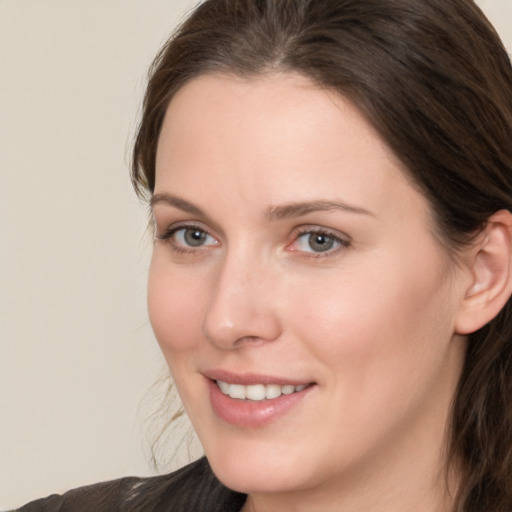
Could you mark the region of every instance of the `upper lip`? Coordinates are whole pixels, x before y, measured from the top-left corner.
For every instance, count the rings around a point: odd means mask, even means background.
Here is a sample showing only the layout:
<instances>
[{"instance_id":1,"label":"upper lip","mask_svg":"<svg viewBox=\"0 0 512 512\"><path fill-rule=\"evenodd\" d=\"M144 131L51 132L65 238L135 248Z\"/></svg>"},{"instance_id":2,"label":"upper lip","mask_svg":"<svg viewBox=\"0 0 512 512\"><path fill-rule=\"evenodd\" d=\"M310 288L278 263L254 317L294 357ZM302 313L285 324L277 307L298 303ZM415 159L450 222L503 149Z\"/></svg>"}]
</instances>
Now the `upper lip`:
<instances>
[{"instance_id":1,"label":"upper lip","mask_svg":"<svg viewBox=\"0 0 512 512\"><path fill-rule=\"evenodd\" d=\"M313 381L301 379L287 378L254 373L236 373L222 369L212 369L201 372L205 377L211 380L218 380L232 384L248 385L261 384L293 385L295 386L311 384Z\"/></svg>"}]
</instances>

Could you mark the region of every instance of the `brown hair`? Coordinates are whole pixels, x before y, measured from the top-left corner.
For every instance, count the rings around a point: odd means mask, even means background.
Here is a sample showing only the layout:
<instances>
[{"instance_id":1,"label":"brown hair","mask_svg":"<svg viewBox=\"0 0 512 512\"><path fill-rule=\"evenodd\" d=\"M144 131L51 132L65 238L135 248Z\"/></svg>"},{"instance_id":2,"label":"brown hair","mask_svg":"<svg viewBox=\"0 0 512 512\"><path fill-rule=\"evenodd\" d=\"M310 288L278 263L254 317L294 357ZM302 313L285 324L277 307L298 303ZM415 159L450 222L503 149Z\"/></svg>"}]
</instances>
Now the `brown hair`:
<instances>
[{"instance_id":1,"label":"brown hair","mask_svg":"<svg viewBox=\"0 0 512 512\"><path fill-rule=\"evenodd\" d=\"M205 73L219 72L248 77L275 71L298 72L350 99L398 156L431 205L441 239L454 250L485 225L487 218L500 209L512 210L512 71L510 60L494 29L472 0L208 0L199 6L160 51L152 67L133 155L132 180L140 195L154 192L156 147L166 108L175 92L192 78ZM464 469L455 511L463 512L512 511L512 304L511 299L495 319L469 337L466 359L453 407L451 431L452 460L461 462Z\"/></svg>"}]
</instances>

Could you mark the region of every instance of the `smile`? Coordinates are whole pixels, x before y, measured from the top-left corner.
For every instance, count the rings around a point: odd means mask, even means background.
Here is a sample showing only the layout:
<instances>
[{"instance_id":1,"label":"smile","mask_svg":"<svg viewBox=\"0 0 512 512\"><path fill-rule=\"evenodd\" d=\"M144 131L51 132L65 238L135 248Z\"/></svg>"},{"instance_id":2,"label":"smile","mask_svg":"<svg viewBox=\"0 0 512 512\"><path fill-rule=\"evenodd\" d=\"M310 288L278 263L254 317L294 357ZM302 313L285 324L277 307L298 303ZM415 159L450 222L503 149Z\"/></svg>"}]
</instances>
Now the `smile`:
<instances>
[{"instance_id":1,"label":"smile","mask_svg":"<svg viewBox=\"0 0 512 512\"><path fill-rule=\"evenodd\" d=\"M297 386L290 384L281 385L277 384L255 384L251 385L233 384L220 380L216 380L217 385L223 394L235 399L258 401L273 399L275 399L283 395L289 395L301 391L307 387L307 385L297 385Z\"/></svg>"},{"instance_id":2,"label":"smile","mask_svg":"<svg viewBox=\"0 0 512 512\"><path fill-rule=\"evenodd\" d=\"M283 416L290 413L294 410L300 410L300 405L309 400L309 396L314 396L314 390L318 387L315 382L295 381L268 375L244 374L235 374L221 370L212 370L204 373L209 393L212 410L219 419L234 426L242 428L261 428L278 420Z\"/></svg>"}]
</instances>

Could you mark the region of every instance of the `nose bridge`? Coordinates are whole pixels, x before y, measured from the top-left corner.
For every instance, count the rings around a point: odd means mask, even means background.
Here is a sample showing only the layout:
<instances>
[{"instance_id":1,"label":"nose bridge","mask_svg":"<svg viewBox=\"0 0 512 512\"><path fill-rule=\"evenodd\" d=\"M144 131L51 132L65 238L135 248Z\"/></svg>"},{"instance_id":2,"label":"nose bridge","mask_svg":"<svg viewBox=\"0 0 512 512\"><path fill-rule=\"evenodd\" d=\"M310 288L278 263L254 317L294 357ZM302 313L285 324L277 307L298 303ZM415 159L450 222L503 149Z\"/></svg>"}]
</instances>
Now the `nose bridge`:
<instances>
[{"instance_id":1,"label":"nose bridge","mask_svg":"<svg viewBox=\"0 0 512 512\"><path fill-rule=\"evenodd\" d=\"M203 318L203 333L210 341L219 347L224 349L235 348L248 341L270 341L276 339L279 335L280 330L277 312L274 307L272 284L272 271L270 263L262 258L256 257L248 246L226 251L226 255L219 265L217 276L212 286L208 304Z\"/></svg>"}]
</instances>

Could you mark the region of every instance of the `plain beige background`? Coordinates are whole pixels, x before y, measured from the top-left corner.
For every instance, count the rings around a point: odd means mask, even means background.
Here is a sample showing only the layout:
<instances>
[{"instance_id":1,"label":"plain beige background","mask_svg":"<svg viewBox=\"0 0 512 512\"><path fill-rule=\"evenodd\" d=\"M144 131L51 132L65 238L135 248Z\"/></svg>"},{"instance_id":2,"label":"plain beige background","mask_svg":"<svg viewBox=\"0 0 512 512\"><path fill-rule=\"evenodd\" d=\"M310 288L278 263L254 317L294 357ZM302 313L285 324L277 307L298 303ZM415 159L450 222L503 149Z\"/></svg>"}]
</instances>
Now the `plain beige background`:
<instances>
[{"instance_id":1,"label":"plain beige background","mask_svg":"<svg viewBox=\"0 0 512 512\"><path fill-rule=\"evenodd\" d=\"M164 367L149 326L145 301L146 272L151 243L145 235L146 211L132 192L126 163L140 105L147 68L159 47L194 0L86 1L0 0L0 393L0 509L16 506L30 499L75 486L129 474L150 474L144 420L150 411L143 398Z\"/></svg>"},{"instance_id":2,"label":"plain beige background","mask_svg":"<svg viewBox=\"0 0 512 512\"><path fill-rule=\"evenodd\" d=\"M145 302L145 283L151 243L145 235L146 213L133 194L128 178L127 161L142 96L145 72L155 52L187 9L196 3L192 0L31 0L0 0L0 425L0 510L16 506L30 499L80 485L130 474L151 474L144 421L151 409L151 401L144 397L164 366L149 327ZM478 2L495 24L508 48L512 50L512 0L482 0ZM186 461L186 453L179 452L175 465Z\"/></svg>"}]
</instances>

